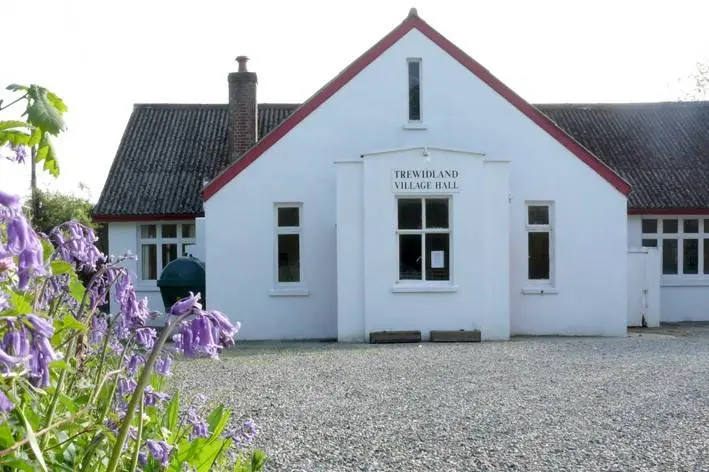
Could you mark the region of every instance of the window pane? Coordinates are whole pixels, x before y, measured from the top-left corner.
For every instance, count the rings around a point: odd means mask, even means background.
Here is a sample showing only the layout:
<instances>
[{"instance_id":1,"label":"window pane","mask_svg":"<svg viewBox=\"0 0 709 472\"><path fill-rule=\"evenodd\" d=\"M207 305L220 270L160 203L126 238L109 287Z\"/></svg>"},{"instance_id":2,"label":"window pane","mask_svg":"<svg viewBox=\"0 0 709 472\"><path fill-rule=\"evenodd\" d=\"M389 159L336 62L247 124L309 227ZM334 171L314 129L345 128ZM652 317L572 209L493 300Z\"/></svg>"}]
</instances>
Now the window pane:
<instances>
[{"instance_id":1,"label":"window pane","mask_svg":"<svg viewBox=\"0 0 709 472\"><path fill-rule=\"evenodd\" d=\"M299 227L299 207L278 207L278 227Z\"/></svg>"},{"instance_id":2,"label":"window pane","mask_svg":"<svg viewBox=\"0 0 709 472\"><path fill-rule=\"evenodd\" d=\"M189 255L194 253L194 250L196 246L196 244L188 243L190 244L183 244L182 246L181 257L188 257Z\"/></svg>"},{"instance_id":3,"label":"window pane","mask_svg":"<svg viewBox=\"0 0 709 472\"><path fill-rule=\"evenodd\" d=\"M177 244L162 244L162 269L170 262L178 258L178 248Z\"/></svg>"},{"instance_id":4,"label":"window pane","mask_svg":"<svg viewBox=\"0 0 709 472\"><path fill-rule=\"evenodd\" d=\"M422 257L421 234L413 235L399 235L399 261L400 269L399 280L422 280Z\"/></svg>"},{"instance_id":5,"label":"window pane","mask_svg":"<svg viewBox=\"0 0 709 472\"><path fill-rule=\"evenodd\" d=\"M402 199L398 199L398 229L420 229L422 224L422 199L408 199L404 198Z\"/></svg>"},{"instance_id":6,"label":"window pane","mask_svg":"<svg viewBox=\"0 0 709 472\"><path fill-rule=\"evenodd\" d=\"M709 219L705 219L704 222L704 231L705 233L709 233Z\"/></svg>"},{"instance_id":7,"label":"window pane","mask_svg":"<svg viewBox=\"0 0 709 472\"><path fill-rule=\"evenodd\" d=\"M528 233L529 267L529 280L549 280L549 233L545 232L538 233Z\"/></svg>"},{"instance_id":8,"label":"window pane","mask_svg":"<svg viewBox=\"0 0 709 472\"><path fill-rule=\"evenodd\" d=\"M421 121L420 98L420 61L409 61L408 64L409 86L409 120L414 121Z\"/></svg>"},{"instance_id":9,"label":"window pane","mask_svg":"<svg viewBox=\"0 0 709 472\"><path fill-rule=\"evenodd\" d=\"M528 224L533 225L549 225L549 206L534 205L530 205L528 208Z\"/></svg>"},{"instance_id":10,"label":"window pane","mask_svg":"<svg viewBox=\"0 0 709 472\"><path fill-rule=\"evenodd\" d=\"M141 225L141 238L144 239L151 239L156 238L156 225L152 224L154 225Z\"/></svg>"},{"instance_id":11,"label":"window pane","mask_svg":"<svg viewBox=\"0 0 709 472\"><path fill-rule=\"evenodd\" d=\"M657 233L657 227L658 227L656 219L643 219L641 224L642 228L642 233L649 234L653 234Z\"/></svg>"},{"instance_id":12,"label":"window pane","mask_svg":"<svg viewBox=\"0 0 709 472\"><path fill-rule=\"evenodd\" d=\"M161 227L161 234L163 238L176 238L177 236L177 225L175 224L163 224Z\"/></svg>"},{"instance_id":13,"label":"window pane","mask_svg":"<svg viewBox=\"0 0 709 472\"><path fill-rule=\"evenodd\" d=\"M530 232L528 235L528 276L530 280L550 280L550 267L549 236L549 232Z\"/></svg>"},{"instance_id":14,"label":"window pane","mask_svg":"<svg viewBox=\"0 0 709 472\"><path fill-rule=\"evenodd\" d=\"M662 243L663 274L677 274L678 270L678 247L676 239L664 239Z\"/></svg>"},{"instance_id":15,"label":"window pane","mask_svg":"<svg viewBox=\"0 0 709 472\"><path fill-rule=\"evenodd\" d=\"M191 223L187 224L183 224L182 227L182 237L185 238L195 238L196 231L195 229L195 225L194 223Z\"/></svg>"},{"instance_id":16,"label":"window pane","mask_svg":"<svg viewBox=\"0 0 709 472\"><path fill-rule=\"evenodd\" d=\"M685 233L698 233L699 229L699 220L697 219L685 219L683 222L683 228Z\"/></svg>"},{"instance_id":17,"label":"window pane","mask_svg":"<svg viewBox=\"0 0 709 472\"><path fill-rule=\"evenodd\" d=\"M426 205L426 228L448 228L449 224L448 199L426 199L425 203Z\"/></svg>"},{"instance_id":18,"label":"window pane","mask_svg":"<svg viewBox=\"0 0 709 472\"><path fill-rule=\"evenodd\" d=\"M683 242L683 274L698 274L698 239L684 239Z\"/></svg>"},{"instance_id":19,"label":"window pane","mask_svg":"<svg viewBox=\"0 0 709 472\"><path fill-rule=\"evenodd\" d=\"M643 239L642 242L642 246L645 247L657 247L658 243L657 239Z\"/></svg>"},{"instance_id":20,"label":"window pane","mask_svg":"<svg viewBox=\"0 0 709 472\"><path fill-rule=\"evenodd\" d=\"M278 282L300 282L300 259L299 234L280 234L278 237Z\"/></svg>"},{"instance_id":21,"label":"window pane","mask_svg":"<svg viewBox=\"0 0 709 472\"><path fill-rule=\"evenodd\" d=\"M450 279L449 259L449 246L450 234L426 234L426 253L427 257L426 264L426 280L439 280L446 281Z\"/></svg>"},{"instance_id":22,"label":"window pane","mask_svg":"<svg viewBox=\"0 0 709 472\"><path fill-rule=\"evenodd\" d=\"M709 274L709 239L704 239L703 242L703 270L704 274Z\"/></svg>"},{"instance_id":23,"label":"window pane","mask_svg":"<svg viewBox=\"0 0 709 472\"><path fill-rule=\"evenodd\" d=\"M147 280L157 280L157 252L155 244L143 244L141 247L141 271L142 279Z\"/></svg>"},{"instance_id":24,"label":"window pane","mask_svg":"<svg viewBox=\"0 0 709 472\"><path fill-rule=\"evenodd\" d=\"M663 232L672 234L673 233L677 233L678 231L678 220L676 219L665 219L667 220L663 220Z\"/></svg>"}]
</instances>

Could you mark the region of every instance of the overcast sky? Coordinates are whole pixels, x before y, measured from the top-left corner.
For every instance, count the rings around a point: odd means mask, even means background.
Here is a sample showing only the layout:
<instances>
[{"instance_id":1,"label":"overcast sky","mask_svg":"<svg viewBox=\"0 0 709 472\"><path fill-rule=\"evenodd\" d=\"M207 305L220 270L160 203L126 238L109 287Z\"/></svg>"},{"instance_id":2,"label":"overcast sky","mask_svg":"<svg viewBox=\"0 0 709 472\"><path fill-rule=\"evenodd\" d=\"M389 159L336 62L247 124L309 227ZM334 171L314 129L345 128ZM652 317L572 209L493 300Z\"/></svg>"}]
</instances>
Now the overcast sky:
<instances>
[{"instance_id":1,"label":"overcast sky","mask_svg":"<svg viewBox=\"0 0 709 472\"><path fill-rule=\"evenodd\" d=\"M249 68L259 74L258 97L260 102L302 102L407 16L410 6L416 6L421 17L477 60L529 102L612 102L676 100L680 93L679 80L691 74L697 61L709 58L709 0L640 1L628 0L475 0L455 1L433 0L284 1L254 0L121 0L110 2L90 0L2 0L3 65L0 69L0 86L15 82L42 84L64 98L70 109L67 115L68 132L57 141L62 174L58 180L43 176L41 186L76 192L79 181L89 185L92 200L97 200L134 103L226 103L228 72L236 70L234 58L242 53L251 57ZM27 170L5 161L0 162L0 187L25 194L29 179Z\"/></svg>"}]
</instances>

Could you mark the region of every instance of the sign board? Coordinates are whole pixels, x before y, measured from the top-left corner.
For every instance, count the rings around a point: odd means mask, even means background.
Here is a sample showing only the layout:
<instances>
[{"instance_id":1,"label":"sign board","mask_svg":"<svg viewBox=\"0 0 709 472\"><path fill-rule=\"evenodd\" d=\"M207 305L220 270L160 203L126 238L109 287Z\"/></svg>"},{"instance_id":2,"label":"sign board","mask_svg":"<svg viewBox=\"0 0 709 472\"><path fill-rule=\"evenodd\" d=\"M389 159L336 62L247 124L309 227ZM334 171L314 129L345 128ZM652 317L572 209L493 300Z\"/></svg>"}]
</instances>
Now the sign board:
<instances>
[{"instance_id":1,"label":"sign board","mask_svg":"<svg viewBox=\"0 0 709 472\"><path fill-rule=\"evenodd\" d=\"M394 193L447 193L459 191L459 178L460 174L459 170L453 169L397 169L392 171L392 184Z\"/></svg>"}]
</instances>

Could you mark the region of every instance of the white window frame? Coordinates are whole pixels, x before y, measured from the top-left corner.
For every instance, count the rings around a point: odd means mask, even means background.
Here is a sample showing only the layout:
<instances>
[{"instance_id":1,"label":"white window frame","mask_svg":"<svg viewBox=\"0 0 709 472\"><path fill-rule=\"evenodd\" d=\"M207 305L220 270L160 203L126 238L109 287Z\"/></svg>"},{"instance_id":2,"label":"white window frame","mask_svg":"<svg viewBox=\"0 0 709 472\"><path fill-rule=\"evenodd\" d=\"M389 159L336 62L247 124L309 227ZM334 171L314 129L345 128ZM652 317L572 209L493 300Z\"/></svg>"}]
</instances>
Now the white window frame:
<instances>
[{"instance_id":1,"label":"white window frame","mask_svg":"<svg viewBox=\"0 0 709 472\"><path fill-rule=\"evenodd\" d=\"M705 231L705 221L709 223L709 215L665 215L661 216L647 215L641 216L641 245L643 240L649 239L653 239L657 241L656 249L658 250L659 254L661 276L664 281L683 280L696 280L709 282L709 273L704 273L704 249L705 239L709 239L709 231ZM697 274L684 274L684 253L683 248L685 239L698 239L697 247L698 267ZM677 240L677 274L665 274L663 264L663 239ZM657 232L653 233L646 233L642 232L642 220L655 220L657 223ZM684 220L698 220L698 233L684 233ZM676 220L678 225L678 229L677 233L663 233L664 220Z\"/></svg>"},{"instance_id":2,"label":"white window frame","mask_svg":"<svg viewBox=\"0 0 709 472\"><path fill-rule=\"evenodd\" d=\"M423 100L422 79L423 75L422 66L422 58L418 57L413 57L411 58L407 58L406 71L406 93L407 101L406 99L407 108L406 106L407 116L407 123L411 125L423 125ZM419 75L418 79L419 83L419 120L412 120L410 117L410 90L409 85L410 81L409 74L409 64L413 62L418 63L418 67Z\"/></svg>"},{"instance_id":3,"label":"white window frame","mask_svg":"<svg viewBox=\"0 0 709 472\"><path fill-rule=\"evenodd\" d=\"M539 288L547 287L551 288L555 287L556 278L555 259L555 238L554 201L526 201L524 217L525 219L525 252L526 256L524 268L525 272L526 287ZM529 263L530 259L529 248L529 233L536 232L543 233L545 232L549 234L549 279L529 279ZM529 207L541 206L547 207L549 220L548 224L530 224L529 219Z\"/></svg>"},{"instance_id":4,"label":"white window frame","mask_svg":"<svg viewBox=\"0 0 709 472\"><path fill-rule=\"evenodd\" d=\"M304 283L303 233L303 205L299 202L293 202L291 203L278 203L274 204L274 239L273 252L274 256L273 271L273 277L274 287L283 289L303 287ZM279 281L279 265L278 236L284 234L298 234L299 264L299 282L283 282ZM278 223L278 212L280 208L298 208L298 227L281 227ZM292 293L297 295L302 293Z\"/></svg>"},{"instance_id":5,"label":"white window frame","mask_svg":"<svg viewBox=\"0 0 709 472\"><path fill-rule=\"evenodd\" d=\"M454 274L453 269L454 263L453 252L453 225L452 210L453 200L451 194L426 194L424 197L419 194L410 195L404 194L400 194L396 196L396 217L395 221L396 231L396 284L401 285L431 285L450 286L453 284ZM449 280L426 280L426 265L427 261L426 246L426 234L449 234L449 247L448 262ZM400 279L401 274L400 269L401 265L400 258L400 235L421 235L421 249L422 259L421 263L422 271L421 279ZM417 199L421 201L422 208L421 223L422 229L399 229L398 217L399 199ZM425 201L428 199L443 199L447 200L448 212L448 228L424 228L426 217L426 206Z\"/></svg>"},{"instance_id":6,"label":"white window frame","mask_svg":"<svg viewBox=\"0 0 709 472\"><path fill-rule=\"evenodd\" d=\"M138 259L137 264L137 272L139 275L139 280L141 284L156 284L159 277L163 269L162 262L162 244L176 244L178 248L178 258L185 256L179 251L186 245L192 245L196 244L196 221L183 220L185 221L163 221L143 222L137 223L137 255ZM143 253L142 248L143 244L154 244L156 247L156 279L149 279L145 278L142 270L143 266L141 258ZM176 238L166 238L162 236L162 225L177 225ZM156 238L142 238L142 226L149 226L154 225L156 229ZM195 237L191 238L184 238L182 235L182 224L190 224L194 226L195 233Z\"/></svg>"}]
</instances>

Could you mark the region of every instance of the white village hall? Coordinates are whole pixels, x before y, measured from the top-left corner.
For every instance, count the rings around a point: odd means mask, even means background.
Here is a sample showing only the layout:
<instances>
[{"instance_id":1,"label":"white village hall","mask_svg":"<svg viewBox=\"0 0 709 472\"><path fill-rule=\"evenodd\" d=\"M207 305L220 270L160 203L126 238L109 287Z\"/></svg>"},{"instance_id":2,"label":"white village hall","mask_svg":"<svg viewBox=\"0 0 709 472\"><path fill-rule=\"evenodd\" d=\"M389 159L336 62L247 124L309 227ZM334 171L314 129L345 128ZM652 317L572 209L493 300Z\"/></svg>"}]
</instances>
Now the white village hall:
<instances>
[{"instance_id":1,"label":"white village hall","mask_svg":"<svg viewBox=\"0 0 709 472\"><path fill-rule=\"evenodd\" d=\"M302 104L258 104L256 74L248 69L246 57L238 57L238 71L228 75L228 105L136 104L95 211L95 219L108 225L110 253L133 250L140 260L127 263L137 277L136 288L155 307L163 307L156 281L167 263L188 253L206 262L206 304L243 323L240 339L334 339L351 342L366 341L372 332L419 330L425 339L432 330L479 330L483 340L503 340L517 334L625 336L627 326L682 320L709 320L709 103L593 104L531 105L411 11L407 18Z\"/></svg>"}]
</instances>

